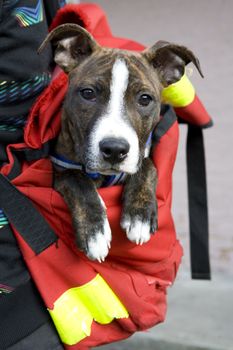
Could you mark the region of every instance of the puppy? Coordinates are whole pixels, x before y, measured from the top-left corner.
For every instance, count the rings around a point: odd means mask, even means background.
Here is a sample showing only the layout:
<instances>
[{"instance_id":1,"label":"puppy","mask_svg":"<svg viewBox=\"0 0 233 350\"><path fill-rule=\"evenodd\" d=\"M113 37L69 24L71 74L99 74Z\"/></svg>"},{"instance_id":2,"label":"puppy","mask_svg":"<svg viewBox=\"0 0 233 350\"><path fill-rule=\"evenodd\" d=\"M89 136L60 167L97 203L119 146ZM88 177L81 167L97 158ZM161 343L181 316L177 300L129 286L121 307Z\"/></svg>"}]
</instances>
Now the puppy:
<instances>
[{"instance_id":1,"label":"puppy","mask_svg":"<svg viewBox=\"0 0 233 350\"><path fill-rule=\"evenodd\" d=\"M73 24L64 24L53 30L47 37L39 49L40 52L50 40L53 44L55 61L69 76L69 85L62 112L62 125L55 149L55 155L52 159L62 171L55 171L55 188L61 193L71 212L78 247L91 259L103 261L109 252L111 239L111 231L105 210L105 206L96 189L111 178L125 178L123 197L123 207L121 225L129 240L137 244L142 244L148 241L153 233L157 230L157 202L155 196L157 177L156 170L150 158L148 150L152 133L159 120L161 103L161 93L163 88L179 80L184 73L185 65L192 61L202 76L198 59L187 48L162 41L140 53L100 47L90 34L80 26Z\"/></svg>"}]
</instances>

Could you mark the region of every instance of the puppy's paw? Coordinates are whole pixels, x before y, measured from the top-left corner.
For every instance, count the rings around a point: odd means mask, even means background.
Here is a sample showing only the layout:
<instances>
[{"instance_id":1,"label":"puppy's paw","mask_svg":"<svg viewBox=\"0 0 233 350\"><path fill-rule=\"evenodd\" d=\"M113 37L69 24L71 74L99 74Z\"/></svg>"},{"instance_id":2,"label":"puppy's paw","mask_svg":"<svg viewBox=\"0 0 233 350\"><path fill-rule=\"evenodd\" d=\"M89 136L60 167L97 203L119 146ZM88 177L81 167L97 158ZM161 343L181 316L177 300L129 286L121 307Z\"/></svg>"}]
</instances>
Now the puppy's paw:
<instances>
[{"instance_id":1,"label":"puppy's paw","mask_svg":"<svg viewBox=\"0 0 233 350\"><path fill-rule=\"evenodd\" d=\"M149 222L143 222L140 218L136 218L133 220L129 217L126 216L121 222L121 226L126 232L126 234L129 240L137 244L141 245L149 241L151 235Z\"/></svg>"},{"instance_id":2,"label":"puppy's paw","mask_svg":"<svg viewBox=\"0 0 233 350\"><path fill-rule=\"evenodd\" d=\"M141 245L149 241L152 234L154 234L157 229L157 207L155 202L154 205L148 207L147 209L143 208L134 210L132 206L128 212L125 210L121 220L121 226L126 232L128 239L133 242Z\"/></svg>"},{"instance_id":3,"label":"puppy's paw","mask_svg":"<svg viewBox=\"0 0 233 350\"><path fill-rule=\"evenodd\" d=\"M107 218L105 218L104 221L102 228L97 231L93 234L90 235L87 240L87 244L86 253L88 257L92 260L98 260L99 262L103 262L108 254L110 248L111 238L111 230Z\"/></svg>"}]
</instances>

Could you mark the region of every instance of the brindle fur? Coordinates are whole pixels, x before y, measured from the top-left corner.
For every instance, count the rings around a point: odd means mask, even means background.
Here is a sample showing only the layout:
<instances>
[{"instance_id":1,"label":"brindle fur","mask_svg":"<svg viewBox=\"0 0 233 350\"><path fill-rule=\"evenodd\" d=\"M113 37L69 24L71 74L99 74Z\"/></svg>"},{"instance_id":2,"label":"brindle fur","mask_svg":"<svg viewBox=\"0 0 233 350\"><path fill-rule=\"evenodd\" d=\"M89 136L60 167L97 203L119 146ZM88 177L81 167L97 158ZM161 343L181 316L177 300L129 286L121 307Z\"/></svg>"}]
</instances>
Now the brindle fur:
<instances>
[{"instance_id":1,"label":"brindle fur","mask_svg":"<svg viewBox=\"0 0 233 350\"><path fill-rule=\"evenodd\" d=\"M129 72L129 78L127 90L125 94L125 117L127 121L134 129L138 135L140 155L137 173L129 175L124 186L122 219L121 224L125 229L125 221L130 221L132 225L138 220L149 223L151 235L157 230L157 202L155 196L157 177L156 170L150 158L144 158L144 148L149 134L159 121L161 90L166 86L180 79L184 72L185 65L192 61L202 75L197 57L186 48L165 42L160 42L141 53L103 48L98 45L88 32L77 25L68 24L61 26L50 33L42 45L41 50L51 39L55 49L55 60L69 75L69 86L62 113L62 128L56 144L56 152L73 161L88 164L88 141L89 133L99 116L103 114L106 109L106 102L109 98L112 67L117 58L123 58L127 65ZM89 253L88 243L91 237L95 237L96 233L102 231L107 216L96 189L101 186L104 176L94 182L81 171L75 170L68 170L61 173L55 173L55 187L63 196L71 212L76 236L77 245L92 259L97 258ZM81 88L86 86L94 86L98 95L98 105L89 104L83 104L78 93ZM135 107L135 96L139 90L148 91L154 98L154 103L146 108ZM71 38L70 41L64 42L65 38Z\"/></svg>"},{"instance_id":2,"label":"brindle fur","mask_svg":"<svg viewBox=\"0 0 233 350\"><path fill-rule=\"evenodd\" d=\"M150 158L145 158L142 163L142 165L137 173L129 177L126 182L123 195L123 212L121 221L123 227L125 221L130 221L133 225L135 220L139 220L143 222L149 222L150 226L150 233L153 234L157 229L157 201L155 195L156 188L157 182L157 175L156 170Z\"/></svg>"}]
</instances>

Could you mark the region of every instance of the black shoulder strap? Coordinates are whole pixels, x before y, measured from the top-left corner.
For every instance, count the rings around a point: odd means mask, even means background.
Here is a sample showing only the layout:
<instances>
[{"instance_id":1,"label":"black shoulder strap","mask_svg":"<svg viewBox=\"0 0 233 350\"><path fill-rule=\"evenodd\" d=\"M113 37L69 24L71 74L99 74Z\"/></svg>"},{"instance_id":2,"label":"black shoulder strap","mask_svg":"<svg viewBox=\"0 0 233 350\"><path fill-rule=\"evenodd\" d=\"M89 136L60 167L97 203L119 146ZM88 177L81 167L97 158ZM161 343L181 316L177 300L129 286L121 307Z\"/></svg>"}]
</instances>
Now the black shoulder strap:
<instances>
[{"instance_id":1,"label":"black shoulder strap","mask_svg":"<svg viewBox=\"0 0 233 350\"><path fill-rule=\"evenodd\" d=\"M26 284L20 286L6 297L2 294L0 310L1 308L0 332L1 346L5 349L14 344L24 337L29 335L42 325L49 321L49 317L42 300L33 283L30 279ZM57 237L52 229L30 200L15 188L6 177L0 174L0 205L8 219L14 226L23 238L37 255L49 246L57 241Z\"/></svg>"},{"instance_id":2,"label":"black shoulder strap","mask_svg":"<svg viewBox=\"0 0 233 350\"><path fill-rule=\"evenodd\" d=\"M24 148L22 149L12 149L11 152L14 159L13 165L7 177L8 177L9 180L12 180L21 174L22 168L21 170L22 161L28 161L29 162L38 160L43 158L47 158L49 156L50 152L51 145L53 141L49 141L45 143L44 143L42 147L39 149Z\"/></svg>"},{"instance_id":3,"label":"black shoulder strap","mask_svg":"<svg viewBox=\"0 0 233 350\"><path fill-rule=\"evenodd\" d=\"M161 138L172 126L177 120L177 117L174 111L175 110L168 105L164 104L161 106L161 110L160 114L162 118L161 119L157 125L153 133L152 139L154 144L158 143Z\"/></svg>"},{"instance_id":4,"label":"black shoulder strap","mask_svg":"<svg viewBox=\"0 0 233 350\"><path fill-rule=\"evenodd\" d=\"M188 187L189 211L190 238L191 258L192 279L210 279L211 275L210 269L209 250L208 212L207 195L206 170L205 165L205 156L203 134L201 127L197 127L192 125L188 125L187 144L187 165Z\"/></svg>"},{"instance_id":5,"label":"black shoulder strap","mask_svg":"<svg viewBox=\"0 0 233 350\"><path fill-rule=\"evenodd\" d=\"M57 237L53 230L47 222L35 207L30 199L29 199L16 189L16 187L10 183L10 181L4 176L0 173L0 206L3 210L9 221L16 229L36 254L40 253L49 246L57 241Z\"/></svg>"},{"instance_id":6,"label":"black shoulder strap","mask_svg":"<svg viewBox=\"0 0 233 350\"><path fill-rule=\"evenodd\" d=\"M203 136L203 132L202 128L188 124L187 145L186 153L187 157L188 198L189 206L189 219L190 235L191 267L192 279L210 279L211 277L209 253L209 240L208 217L207 182L206 184L205 152ZM178 118L179 123L184 123L184 121L177 116L172 108L168 105L162 105L161 112L162 118L157 127L153 136L153 140L157 143L160 139L170 128L177 119ZM211 123L205 126L206 127L213 125Z\"/></svg>"}]
</instances>

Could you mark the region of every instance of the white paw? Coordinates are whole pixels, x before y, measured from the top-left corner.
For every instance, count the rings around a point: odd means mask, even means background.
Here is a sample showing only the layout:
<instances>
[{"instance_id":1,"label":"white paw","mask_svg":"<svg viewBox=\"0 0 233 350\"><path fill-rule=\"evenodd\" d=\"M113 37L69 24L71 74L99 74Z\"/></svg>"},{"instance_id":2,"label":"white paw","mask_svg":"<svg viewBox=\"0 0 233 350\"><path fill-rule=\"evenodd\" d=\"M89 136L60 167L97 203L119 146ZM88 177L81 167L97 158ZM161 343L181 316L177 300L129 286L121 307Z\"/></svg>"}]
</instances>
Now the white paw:
<instances>
[{"instance_id":1,"label":"white paw","mask_svg":"<svg viewBox=\"0 0 233 350\"><path fill-rule=\"evenodd\" d=\"M129 240L137 244L143 245L141 244L148 242L151 236L150 231L150 225L148 222L144 222L138 219L137 219L132 222L129 217L128 219L124 219L121 223L121 227L126 231L126 234Z\"/></svg>"},{"instance_id":2,"label":"white paw","mask_svg":"<svg viewBox=\"0 0 233 350\"><path fill-rule=\"evenodd\" d=\"M98 231L95 235L91 236L87 243L88 248L87 249L87 255L90 259L94 260L98 260L99 262L103 262L108 254L110 248L111 236L111 230L107 218L105 218L103 227L103 231Z\"/></svg>"}]
</instances>

